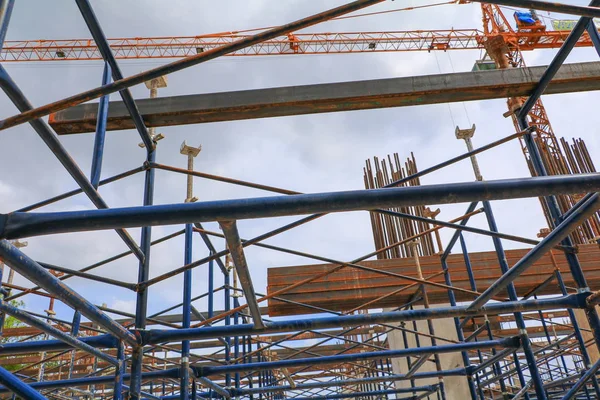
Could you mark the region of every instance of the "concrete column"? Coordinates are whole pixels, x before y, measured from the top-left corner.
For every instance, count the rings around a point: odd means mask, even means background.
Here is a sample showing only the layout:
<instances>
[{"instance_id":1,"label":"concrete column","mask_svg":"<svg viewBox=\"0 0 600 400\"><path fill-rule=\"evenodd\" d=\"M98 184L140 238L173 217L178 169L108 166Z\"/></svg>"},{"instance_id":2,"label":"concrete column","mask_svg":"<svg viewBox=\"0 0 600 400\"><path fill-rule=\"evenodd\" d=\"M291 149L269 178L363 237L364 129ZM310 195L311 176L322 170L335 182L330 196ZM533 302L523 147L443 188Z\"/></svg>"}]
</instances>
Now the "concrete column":
<instances>
[{"instance_id":1,"label":"concrete column","mask_svg":"<svg viewBox=\"0 0 600 400\"><path fill-rule=\"evenodd\" d=\"M467 379L463 376L445 377L444 382L446 393L446 398L462 400L470 399L470 394ZM436 334L436 337L443 338L453 341L457 341L456 329L452 318L446 319L435 319L433 323ZM402 332L399 330L388 333L388 342L391 349L417 348L417 339L415 334L407 332L407 347L405 345ZM456 353L440 354L440 361L442 369L446 370L464 367L462 359L461 353ZM394 374L406 374L409 370L406 358L396 358L391 360ZM417 372L435 371L436 368L433 356L419 368ZM416 325L417 331L428 334L428 330L427 321L417 321ZM418 339L420 347L427 346L431 346L431 340L428 336L419 335ZM438 378L431 379L419 379L414 384L418 386L438 383ZM408 388L412 386L410 380L402 380L395 383L396 388ZM437 339L437 345L443 345L452 343ZM405 328L413 330L413 326L412 322L407 322ZM398 398L407 398L413 396L411 394L398 395ZM416 362L419 358L411 358L412 363ZM415 306L417 309L423 307Z\"/></svg>"}]
</instances>

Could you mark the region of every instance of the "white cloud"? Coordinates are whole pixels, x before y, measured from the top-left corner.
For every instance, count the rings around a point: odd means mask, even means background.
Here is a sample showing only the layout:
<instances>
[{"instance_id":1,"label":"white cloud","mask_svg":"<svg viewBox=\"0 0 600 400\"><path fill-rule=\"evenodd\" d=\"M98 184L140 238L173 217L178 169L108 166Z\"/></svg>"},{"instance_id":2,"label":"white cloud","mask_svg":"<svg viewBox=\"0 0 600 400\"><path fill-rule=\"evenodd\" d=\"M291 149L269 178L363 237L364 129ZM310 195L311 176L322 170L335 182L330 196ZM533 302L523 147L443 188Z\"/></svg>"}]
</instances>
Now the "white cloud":
<instances>
[{"instance_id":1,"label":"white cloud","mask_svg":"<svg viewBox=\"0 0 600 400\"><path fill-rule=\"evenodd\" d=\"M112 302L108 305L109 308L127 313L135 314L136 306L135 300L127 300L117 299L113 298Z\"/></svg>"}]
</instances>

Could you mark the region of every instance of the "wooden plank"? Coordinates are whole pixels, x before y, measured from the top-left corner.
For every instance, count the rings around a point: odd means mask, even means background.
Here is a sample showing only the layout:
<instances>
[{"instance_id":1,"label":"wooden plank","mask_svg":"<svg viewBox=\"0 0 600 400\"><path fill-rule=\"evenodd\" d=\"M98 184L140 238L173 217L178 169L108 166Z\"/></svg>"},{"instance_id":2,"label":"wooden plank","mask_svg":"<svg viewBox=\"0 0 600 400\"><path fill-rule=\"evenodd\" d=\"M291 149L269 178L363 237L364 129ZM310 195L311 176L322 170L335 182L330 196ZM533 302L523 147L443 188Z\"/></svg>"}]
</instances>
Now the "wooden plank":
<instances>
[{"instance_id":1,"label":"wooden plank","mask_svg":"<svg viewBox=\"0 0 600 400\"><path fill-rule=\"evenodd\" d=\"M335 311L344 311L352 309L412 283L408 280L350 267L347 267L330 275L299 287L279 297L298 302ZM331 264L268 268L268 294L277 291L295 283L333 268ZM495 252L480 252L469 254L478 290L482 291L500 277L500 269ZM518 294L522 295L542 282L552 274L555 268L549 253L539 260L515 281ZM598 268L600 257L600 248L597 244L579 245L578 257L591 289L596 291L600 286L600 272ZM368 261L359 264L377 270L417 278L414 260L408 258ZM453 285L463 289L471 289L462 253L449 256L447 261ZM269 300L269 316L276 316L306 314L318 312L309 308L274 300ZM406 302L414 290L409 289L374 304L369 308L397 307ZM425 276L430 276L442 271L439 256L428 256L420 259L422 269ZM570 274L564 253L554 250L553 254L567 286L574 286L575 284ZM439 287L428 286L430 301L435 304L448 303L447 290ZM506 250L508 265L513 266L530 250L526 249ZM557 284L552 282L538 294L560 294ZM475 297L467 293L456 291L457 301L469 301ZM444 276L440 275L430 280L437 283L444 284Z\"/></svg>"}]
</instances>

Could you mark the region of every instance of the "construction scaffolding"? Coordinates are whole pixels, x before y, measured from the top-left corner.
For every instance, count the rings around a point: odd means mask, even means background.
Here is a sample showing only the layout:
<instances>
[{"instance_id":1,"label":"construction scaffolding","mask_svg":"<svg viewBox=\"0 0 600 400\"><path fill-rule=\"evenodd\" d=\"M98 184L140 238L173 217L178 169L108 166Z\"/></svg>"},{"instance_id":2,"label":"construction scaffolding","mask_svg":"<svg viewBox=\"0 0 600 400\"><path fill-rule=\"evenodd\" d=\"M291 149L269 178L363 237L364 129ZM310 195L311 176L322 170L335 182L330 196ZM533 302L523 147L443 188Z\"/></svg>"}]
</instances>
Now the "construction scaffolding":
<instances>
[{"instance_id":1,"label":"construction scaffolding","mask_svg":"<svg viewBox=\"0 0 600 400\"><path fill-rule=\"evenodd\" d=\"M284 38L293 45L296 31L385 1L360 0L252 35L235 37L136 75L124 77L88 0L75 0L96 44L87 50L105 61L102 86L34 109L9 74L0 64L0 86L21 113L0 121L0 132L28 122L80 188L0 215L0 268L1 293L0 397L30 399L195 399L200 398L319 399L560 399L600 399L600 319L596 308L600 303L599 239L600 177L583 140L561 141L562 150L550 129L542 132L540 96L549 88L551 94L600 89L599 63L581 63L560 68L569 51L582 40L600 53L600 35L592 19L600 16L596 0L588 7L529 0L486 0L489 13L498 4L571 14L581 17L568 35L560 34L560 50L550 66L529 68L516 62L520 49L492 40L493 28L475 42L486 47L499 70L380 81L372 81L161 99L157 91L167 85L166 75L220 57ZM179 152L187 158L187 169L156 163L159 126L446 102L507 97L516 130L498 141L474 148L475 127L455 130L457 139L465 141L468 152L420 170L414 152L403 166L398 155L365 163L363 190L306 194L283 188L195 171L194 159L203 149L183 143ZM369 212L376 250L353 260L339 260L264 242L334 212ZM114 229L129 250L76 270L36 260L26 254L27 237ZM491 201L539 197L549 225L534 239L498 231ZM135 127L147 154L140 166L101 180L106 131ZM485 181L476 158L512 140L521 142L533 177ZM320 264L269 268L266 294L257 292L245 253L250 246L306 258ZM135 314L95 304L66 284L72 277L128 290L136 296ZM193 195L194 176L269 192L271 196L202 202ZM111 209L97 188L139 174L144 176L143 205ZM153 205L157 170L187 175L186 196L179 204ZM90 177L83 173L56 134L96 132ZM184 266L151 276L153 246L184 236ZM152 286L176 276L182 277L181 302L149 315L148 292ZM421 186L420 177L462 161L472 163L474 181ZM248 239L240 237L238 221L273 217L299 217L294 221ZM102 275L100 268L127 257L138 266L138 281L131 283ZM38 211L83 192L97 209L80 211ZM43 314L21 309L18 302L25 294L49 299ZM4 41L15 0L0 0L0 46ZM489 238L493 251L471 252L465 232ZM465 212L444 221L435 205L465 203ZM144 83L151 92L150 99L135 101L128 88ZM181 225L183 229L153 240L153 226ZM55 301L73 309L72 321L55 317ZM210 255L195 260L192 249L198 236ZM28 287L12 283L15 272L29 281ZM142 228L139 243L127 232L128 228ZM208 308L199 311L192 303L205 298ZM57 58L73 57L68 51L52 49ZM522 244L522 249L504 250L507 241ZM216 233L202 224L217 221L221 229ZM527 37L540 33L535 18ZM119 92L121 102L109 103L108 95ZM202 265L206 280L192 279ZM487 223L485 230L472 224L478 217ZM192 288L202 284L202 294L193 297ZM510 35L497 33L500 39L510 43ZM453 232L444 242L441 229ZM98 98L98 104L81 104Z\"/></svg>"}]
</instances>

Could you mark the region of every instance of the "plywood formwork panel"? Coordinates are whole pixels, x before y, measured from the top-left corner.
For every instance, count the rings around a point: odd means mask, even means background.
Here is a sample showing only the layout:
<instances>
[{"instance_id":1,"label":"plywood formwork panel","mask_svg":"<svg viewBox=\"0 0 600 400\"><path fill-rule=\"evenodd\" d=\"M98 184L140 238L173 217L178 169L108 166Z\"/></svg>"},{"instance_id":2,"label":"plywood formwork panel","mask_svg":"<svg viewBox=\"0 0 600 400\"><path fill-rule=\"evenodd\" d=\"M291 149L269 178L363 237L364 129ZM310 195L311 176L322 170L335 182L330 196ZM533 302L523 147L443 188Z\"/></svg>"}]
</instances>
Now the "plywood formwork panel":
<instances>
[{"instance_id":1,"label":"plywood formwork panel","mask_svg":"<svg viewBox=\"0 0 600 400\"><path fill-rule=\"evenodd\" d=\"M298 287L277 297L338 312L350 310L413 283L409 280L350 267L346 267L325 277ZM576 286L573 281L563 251L553 250L554 262L549 252L545 255L514 282L520 297L548 278L557 267L562 271L566 286ZM272 293L333 268L336 264L320 264L286 267L268 268L268 293ZM483 291L501 275L496 253L491 251L471 253L470 259L478 290ZM597 244L579 245L578 257L591 289L596 290L600 288L600 248ZM405 258L387 260L365 261L361 265L382 271L417 278L414 260ZM449 256L447 261L454 286L466 290L471 289L463 255L455 254ZM269 299L269 316L294 315L316 313L320 311L300 305ZM416 290L417 286L376 302L365 308L397 307L407 302L409 298ZM440 256L421 257L421 267L426 278L442 271ZM442 287L427 286L430 302L439 304L448 302L448 294L446 289ZM512 266L527 253L529 249L506 250L507 263ZM560 294L557 284L552 283L542 289L538 294ZM467 292L455 291L458 301L472 301L476 296ZM444 276L440 274L430 280L435 283L444 284Z\"/></svg>"}]
</instances>

